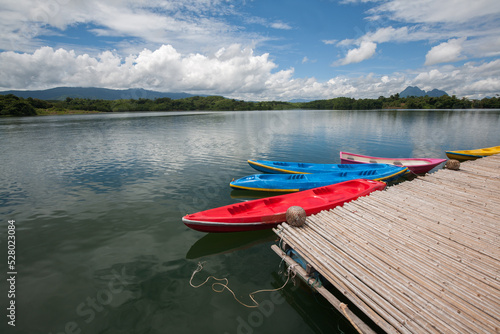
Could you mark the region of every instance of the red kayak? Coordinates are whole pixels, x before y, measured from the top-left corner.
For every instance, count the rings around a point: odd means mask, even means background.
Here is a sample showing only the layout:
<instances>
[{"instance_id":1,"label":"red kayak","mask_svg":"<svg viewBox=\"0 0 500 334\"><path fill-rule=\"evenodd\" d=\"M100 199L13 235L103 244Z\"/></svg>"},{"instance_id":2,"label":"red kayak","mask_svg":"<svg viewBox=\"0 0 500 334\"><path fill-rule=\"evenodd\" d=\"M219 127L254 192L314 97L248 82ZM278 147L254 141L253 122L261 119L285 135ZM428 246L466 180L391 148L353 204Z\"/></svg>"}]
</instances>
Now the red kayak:
<instances>
[{"instance_id":1,"label":"red kayak","mask_svg":"<svg viewBox=\"0 0 500 334\"><path fill-rule=\"evenodd\" d=\"M374 191L384 189L386 185L384 182L361 179L356 179L318 188L272 197L253 200L242 203L234 204L208 210L184 216L182 219L185 225L195 230L203 232L231 232L259 230L272 228L286 221L285 215L288 208L292 206L301 206L308 216L324 210L330 209L369 194Z\"/></svg>"}]
</instances>

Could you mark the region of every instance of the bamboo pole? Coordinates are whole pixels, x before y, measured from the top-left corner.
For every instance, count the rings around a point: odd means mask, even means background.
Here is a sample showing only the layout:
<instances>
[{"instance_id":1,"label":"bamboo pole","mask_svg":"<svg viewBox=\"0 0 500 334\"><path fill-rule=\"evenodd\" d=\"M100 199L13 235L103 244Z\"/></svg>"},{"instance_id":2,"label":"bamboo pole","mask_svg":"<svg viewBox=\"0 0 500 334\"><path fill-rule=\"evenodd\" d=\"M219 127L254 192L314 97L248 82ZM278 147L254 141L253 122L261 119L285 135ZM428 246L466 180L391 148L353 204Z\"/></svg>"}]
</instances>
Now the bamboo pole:
<instances>
[{"instance_id":1,"label":"bamboo pole","mask_svg":"<svg viewBox=\"0 0 500 334\"><path fill-rule=\"evenodd\" d=\"M425 324L428 320L441 310L430 305L422 296L421 291L415 291L413 287L417 286L406 277L399 276L399 279L394 279L394 274L386 267L390 266L385 262L383 258L370 257L370 252L366 251L361 247L354 248L355 240L349 246L350 254L342 254L342 256L347 258L352 255L352 257L349 262L356 262L359 271L366 271L364 274L356 273L356 276L363 280L363 283L369 285L372 290L392 296L391 301L403 312L408 315L420 313L420 321ZM380 279L376 284L370 283L375 277ZM441 326L448 325L442 321ZM418 321L414 317L410 316L413 320Z\"/></svg>"},{"instance_id":2,"label":"bamboo pole","mask_svg":"<svg viewBox=\"0 0 500 334\"><path fill-rule=\"evenodd\" d=\"M390 218L390 224L396 224L400 228L402 232L395 235L395 238L402 238L411 236L407 242L411 243L414 240L429 244L422 250L431 251L437 251L444 255L448 256L449 260L456 261L458 260L463 263L474 267L474 263L466 263L480 261L481 267L483 269L485 264L490 266L493 270L492 276L493 278L498 274L499 268L498 256L498 252L491 256L478 252L474 249L463 246L458 246L455 242L445 235L439 234L432 230L432 226L422 224L422 221L418 221L410 216L406 219L393 215L389 212L383 211L379 211L379 206L366 204L373 213L377 213L383 217ZM440 226L440 221L431 225ZM391 230L393 234L398 231L397 227L395 230ZM464 254L466 250L469 254Z\"/></svg>"},{"instance_id":3,"label":"bamboo pole","mask_svg":"<svg viewBox=\"0 0 500 334\"><path fill-rule=\"evenodd\" d=\"M456 276L456 274L460 275L460 273L458 270L457 273L453 274L452 278L455 282L456 281L460 279L460 276ZM500 307L500 304L495 305L492 305L493 309L496 309ZM458 293L460 295L464 293L460 290L459 290L454 293ZM475 297L475 294L474 294L468 297L472 298ZM419 254L419 252L414 253L416 254L412 254L415 256ZM380 240L377 240L377 244L380 244ZM470 281L464 281L466 282L470 285ZM360 226L356 228L362 228L362 226ZM421 252L420 254L426 254ZM369 218L365 217L366 218L369 220ZM468 300L466 297L465 300ZM467 286L467 284L464 285ZM481 301L484 302L484 301L485 300Z\"/></svg>"},{"instance_id":4,"label":"bamboo pole","mask_svg":"<svg viewBox=\"0 0 500 334\"><path fill-rule=\"evenodd\" d=\"M404 225L409 229L418 226L420 232L426 233L438 241L445 239L450 239L450 235L445 231L456 231L455 227L451 224L458 225L456 221L450 220L449 216L438 216L436 211L433 215L429 215L424 208L422 213L419 208L412 208L405 211L400 208L404 203L398 202L398 200L387 202L373 196L372 200L375 204L372 208L376 211L378 206L386 209L383 213L391 216L392 219L399 219L399 223ZM471 241L472 245L467 248L484 255L489 256L496 261L498 257L498 247L492 249L484 246L493 243L492 237L488 234L476 232L477 237ZM455 246L460 249L466 246ZM466 227L463 223L461 227ZM491 252L488 253L488 248ZM420 224L414 224L418 222Z\"/></svg>"},{"instance_id":5,"label":"bamboo pole","mask_svg":"<svg viewBox=\"0 0 500 334\"><path fill-rule=\"evenodd\" d=\"M462 327L462 331L466 331L469 332L472 330L470 326ZM409 312L407 311L405 312L408 317L412 317L408 314L415 314L415 312ZM426 319L425 323L428 323L429 315L428 315L424 318ZM434 313L438 313L441 311L438 309L434 311L436 312ZM442 323L441 326L445 326L447 325L446 323ZM387 295L387 291L384 291L385 295ZM376 297L372 293L371 295L372 297ZM423 330L421 329L416 332L420 332ZM423 307L425 308L419 308L424 310L427 308ZM301 231L302 233L302 237L303 235L303 231ZM392 296L396 296L398 295L394 295ZM457 326L456 323L455 326ZM398 299L397 297L396 300ZM357 275L356 277L358 277ZM416 318L415 316L414 318ZM413 318L412 320L414 320ZM393 299L394 301L394 298ZM428 305L427 306L428 308Z\"/></svg>"},{"instance_id":6,"label":"bamboo pole","mask_svg":"<svg viewBox=\"0 0 500 334\"><path fill-rule=\"evenodd\" d=\"M406 259L402 258L404 259L400 259L397 261L403 261ZM420 269L425 270L425 266L423 269L421 267ZM417 272L416 274L418 275L420 273ZM433 289L429 290L432 291L432 290ZM414 263L413 265L415 265Z\"/></svg>"},{"instance_id":7,"label":"bamboo pole","mask_svg":"<svg viewBox=\"0 0 500 334\"><path fill-rule=\"evenodd\" d=\"M397 309L390 307L389 310L380 307L381 299L377 296L372 296L355 284L356 278L344 270L336 263L331 263L324 260L322 256L315 254L310 244L305 243L296 233L297 232L290 228L285 224L281 224L285 226L285 233L281 232L280 236L310 263L311 263L316 270L325 277L341 292L353 302L359 309L372 318L372 320L384 330L393 332L396 329L401 332L412 333L404 325L404 319ZM375 297L375 301L370 297Z\"/></svg>"},{"instance_id":8,"label":"bamboo pole","mask_svg":"<svg viewBox=\"0 0 500 334\"><path fill-rule=\"evenodd\" d=\"M366 324L344 304L341 302L325 288L321 286L313 286L312 288L322 295L326 299L333 305L336 310L344 315L360 333L375 334L376 332ZM293 259L288 256L276 245L272 245L271 247L275 253L283 259L287 264L293 268L292 270L300 275L304 281L308 282L311 278L302 267L299 266Z\"/></svg>"}]
</instances>

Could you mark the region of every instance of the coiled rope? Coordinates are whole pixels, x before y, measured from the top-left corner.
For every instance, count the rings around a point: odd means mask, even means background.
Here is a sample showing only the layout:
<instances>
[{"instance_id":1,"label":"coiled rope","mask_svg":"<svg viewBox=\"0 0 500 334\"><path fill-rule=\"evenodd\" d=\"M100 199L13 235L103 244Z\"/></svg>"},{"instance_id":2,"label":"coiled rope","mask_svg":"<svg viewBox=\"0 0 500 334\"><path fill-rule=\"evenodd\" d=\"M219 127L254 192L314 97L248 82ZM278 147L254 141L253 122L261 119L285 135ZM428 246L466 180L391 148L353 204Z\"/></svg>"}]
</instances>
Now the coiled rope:
<instances>
[{"instance_id":1,"label":"coiled rope","mask_svg":"<svg viewBox=\"0 0 500 334\"><path fill-rule=\"evenodd\" d=\"M195 286L192 282L195 275L203 269L203 264L206 262L199 262L197 267L192 274L190 280L190 285L194 288L198 288L202 286L208 282L211 278L219 282L212 283L212 289L214 292L221 293L225 290L228 290L233 296L236 301L242 305L248 308L256 308L260 305L254 298L255 294L263 292L269 292L278 291L284 288L288 283L290 279L295 277L295 273L293 270L293 266L288 267L286 272L287 278L285 282L281 287L274 289L264 289L255 291L249 294L250 299L253 301L254 305L249 305L243 302L238 299L233 291L228 287L229 281L227 278L217 278L213 276L209 276L201 283Z\"/></svg>"}]
</instances>

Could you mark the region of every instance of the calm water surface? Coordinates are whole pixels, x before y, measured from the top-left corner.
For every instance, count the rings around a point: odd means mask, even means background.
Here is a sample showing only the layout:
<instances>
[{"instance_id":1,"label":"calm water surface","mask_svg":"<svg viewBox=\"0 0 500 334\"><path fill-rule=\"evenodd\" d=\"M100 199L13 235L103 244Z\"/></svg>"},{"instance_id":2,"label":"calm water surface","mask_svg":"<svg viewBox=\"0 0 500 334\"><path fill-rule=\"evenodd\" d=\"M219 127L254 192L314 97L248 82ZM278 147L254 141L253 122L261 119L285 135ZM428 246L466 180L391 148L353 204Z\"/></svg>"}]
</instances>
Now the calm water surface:
<instances>
[{"instance_id":1,"label":"calm water surface","mask_svg":"<svg viewBox=\"0 0 500 334\"><path fill-rule=\"evenodd\" d=\"M281 274L280 260L270 248L276 238L272 231L232 234L205 234L188 229L181 221L182 215L251 198L256 194L230 190L229 180L255 173L246 163L246 159L261 159L339 164L339 150L376 156L446 158L444 151L495 146L500 144L500 111L267 111L208 113L132 113L11 118L0 119L0 235L2 276L7 272L7 220L16 220L16 327L7 326L8 287L4 278L1 282L0 306L2 310L1 333L354 333L348 322L304 284L289 284L278 293L262 293L255 296L262 305L261 309L249 309L237 303L229 292L215 293L209 283L196 289L188 283L199 262L204 262L204 269L194 277L193 284L200 284L210 275L228 278L230 287L243 302L251 304L248 294L256 290L279 288L287 279Z\"/></svg>"}]
</instances>

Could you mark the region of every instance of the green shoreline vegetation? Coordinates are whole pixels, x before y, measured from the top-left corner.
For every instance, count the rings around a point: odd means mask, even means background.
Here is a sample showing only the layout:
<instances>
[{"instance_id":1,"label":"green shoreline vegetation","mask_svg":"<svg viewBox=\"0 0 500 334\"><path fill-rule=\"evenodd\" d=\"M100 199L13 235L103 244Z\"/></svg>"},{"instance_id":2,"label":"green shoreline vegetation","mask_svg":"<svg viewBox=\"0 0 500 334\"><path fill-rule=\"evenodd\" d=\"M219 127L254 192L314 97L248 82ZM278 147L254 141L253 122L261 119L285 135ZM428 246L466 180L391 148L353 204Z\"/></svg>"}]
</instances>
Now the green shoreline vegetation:
<instances>
[{"instance_id":1,"label":"green shoreline vegetation","mask_svg":"<svg viewBox=\"0 0 500 334\"><path fill-rule=\"evenodd\" d=\"M99 100L68 97L64 100L51 101L29 98L24 99L11 94L7 95L0 95L0 116L26 116L68 114L77 114L107 112L144 111L233 111L256 110L314 109L315 110L362 110L385 109L481 109L500 108L500 98L496 97L477 100L470 100L465 98L459 99L455 96L444 95L440 97L409 97L401 98L398 93L387 98L382 96L377 99L358 99L341 97L325 100L319 100L308 102L287 102L273 101L251 102L225 98L221 96L209 96L205 97L197 96L180 99L163 98L149 99L141 98L137 99Z\"/></svg>"}]
</instances>

